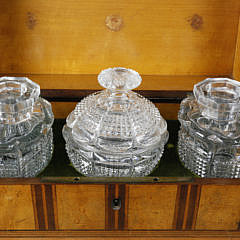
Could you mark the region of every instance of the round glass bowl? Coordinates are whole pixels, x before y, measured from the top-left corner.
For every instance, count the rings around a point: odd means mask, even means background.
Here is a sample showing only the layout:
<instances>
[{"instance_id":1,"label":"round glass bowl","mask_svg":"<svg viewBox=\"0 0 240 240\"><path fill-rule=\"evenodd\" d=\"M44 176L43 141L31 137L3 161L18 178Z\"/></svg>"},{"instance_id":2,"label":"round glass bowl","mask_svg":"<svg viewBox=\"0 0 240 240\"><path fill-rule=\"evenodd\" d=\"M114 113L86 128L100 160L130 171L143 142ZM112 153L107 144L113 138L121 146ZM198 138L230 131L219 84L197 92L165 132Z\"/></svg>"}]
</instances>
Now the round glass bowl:
<instances>
[{"instance_id":1,"label":"round glass bowl","mask_svg":"<svg viewBox=\"0 0 240 240\"><path fill-rule=\"evenodd\" d=\"M53 143L52 126L54 119L50 103L39 97L40 91L39 85L31 81L30 79L21 77L1 77L0 80L0 177L33 177L40 173L47 165L51 158L53 149Z\"/></svg>"},{"instance_id":2,"label":"round glass bowl","mask_svg":"<svg viewBox=\"0 0 240 240\"><path fill-rule=\"evenodd\" d=\"M158 110L151 101L130 90L140 85L141 81L140 75L136 72L130 69L117 67L104 70L99 74L98 78L99 84L107 89L88 96L75 106L74 111L69 114L66 124L63 129L63 135L65 139L68 155L74 167L82 174L88 176L115 177L131 177L144 176L149 175L159 161L164 149L164 145L168 139L167 122L163 119Z\"/></svg>"}]
</instances>

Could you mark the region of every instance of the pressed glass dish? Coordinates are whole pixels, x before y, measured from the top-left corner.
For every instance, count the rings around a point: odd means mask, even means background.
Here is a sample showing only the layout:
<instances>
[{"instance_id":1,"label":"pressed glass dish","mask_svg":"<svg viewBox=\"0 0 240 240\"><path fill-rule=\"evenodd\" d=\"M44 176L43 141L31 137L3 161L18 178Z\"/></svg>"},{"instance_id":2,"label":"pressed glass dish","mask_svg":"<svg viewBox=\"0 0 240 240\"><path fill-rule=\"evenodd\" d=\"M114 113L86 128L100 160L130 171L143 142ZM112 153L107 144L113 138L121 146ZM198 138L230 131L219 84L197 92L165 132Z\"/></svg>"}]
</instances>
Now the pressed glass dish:
<instances>
[{"instance_id":1,"label":"pressed glass dish","mask_svg":"<svg viewBox=\"0 0 240 240\"><path fill-rule=\"evenodd\" d=\"M21 77L2 77L0 80L0 177L34 177L46 167L51 158L53 147L52 125L54 119L50 103L39 97L40 91L39 85L31 81L30 79Z\"/></svg>"},{"instance_id":2,"label":"pressed glass dish","mask_svg":"<svg viewBox=\"0 0 240 240\"><path fill-rule=\"evenodd\" d=\"M194 95L188 97L182 101L178 116L181 126L179 133L178 147L180 159L187 168L197 175L204 177L240 178L240 89L240 82L226 78L209 78L195 85L193 91Z\"/></svg>"},{"instance_id":3,"label":"pressed glass dish","mask_svg":"<svg viewBox=\"0 0 240 240\"><path fill-rule=\"evenodd\" d=\"M88 96L76 105L74 111L69 114L66 124L63 129L63 135L65 139L68 155L74 167L81 173L87 176L106 176L115 177L144 176L149 174L158 163L164 149L164 145L168 139L168 134L166 121L162 117L153 103L131 90L141 84L141 78L139 74L133 70L118 67L104 70L99 74L98 78L99 84L107 89Z\"/></svg>"}]
</instances>

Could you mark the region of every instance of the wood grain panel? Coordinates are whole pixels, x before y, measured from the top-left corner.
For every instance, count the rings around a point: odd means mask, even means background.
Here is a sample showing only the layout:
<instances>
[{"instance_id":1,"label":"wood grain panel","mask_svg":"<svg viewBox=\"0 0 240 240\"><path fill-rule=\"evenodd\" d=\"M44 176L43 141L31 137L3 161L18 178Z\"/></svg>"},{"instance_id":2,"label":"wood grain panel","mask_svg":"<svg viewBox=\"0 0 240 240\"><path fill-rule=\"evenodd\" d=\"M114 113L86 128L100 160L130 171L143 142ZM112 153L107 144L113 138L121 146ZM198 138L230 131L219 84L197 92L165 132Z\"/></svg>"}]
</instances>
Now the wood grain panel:
<instances>
[{"instance_id":1,"label":"wood grain panel","mask_svg":"<svg viewBox=\"0 0 240 240\"><path fill-rule=\"evenodd\" d=\"M200 1L188 0L161 1L157 0L134 0L130 2L123 0L116 1L100 0L77 1L73 0L66 1L58 0L51 1L39 0L24 0L18 1L0 0L0 8L5 10L0 14L0 43L1 55L0 72L23 73L98 73L101 69L111 66L124 66L132 68L142 73L149 74L230 74L232 71L237 31L239 7L239 0L204 0ZM106 17L117 14L110 24L114 25L117 20L124 22L118 31L111 31L105 24Z\"/></svg>"},{"instance_id":2,"label":"wood grain panel","mask_svg":"<svg viewBox=\"0 0 240 240\"><path fill-rule=\"evenodd\" d=\"M52 109L54 114L54 118L57 119L65 119L70 113L71 112L73 111L77 103L75 102L51 102L52 106Z\"/></svg>"},{"instance_id":3,"label":"wood grain panel","mask_svg":"<svg viewBox=\"0 0 240 240\"><path fill-rule=\"evenodd\" d=\"M240 217L240 186L238 185L219 186L209 185L203 185L202 187L197 219L196 224L196 229L213 230L237 230L239 225Z\"/></svg>"},{"instance_id":4,"label":"wood grain panel","mask_svg":"<svg viewBox=\"0 0 240 240\"><path fill-rule=\"evenodd\" d=\"M145 186L135 185L129 185L128 222L128 229L171 229L174 215L174 209L176 197L177 189L177 185L149 185Z\"/></svg>"},{"instance_id":5,"label":"wood grain panel","mask_svg":"<svg viewBox=\"0 0 240 240\"><path fill-rule=\"evenodd\" d=\"M18 76L27 77L34 81L40 85L41 89L82 89L99 90L103 89L99 84L97 78L97 74L33 74L23 73L19 74L15 73L2 73L0 76ZM214 77L223 76L218 74L216 75L209 74L207 75L173 75L175 76L167 75L145 75L140 72L142 78L142 82L140 86L135 90L175 90L192 91L193 87L197 82L201 81L210 76Z\"/></svg>"},{"instance_id":6,"label":"wood grain panel","mask_svg":"<svg viewBox=\"0 0 240 240\"><path fill-rule=\"evenodd\" d=\"M233 78L239 81L240 81L240 24L238 24L238 27L237 40L235 54L234 62L233 71ZM239 21L240 23L240 18Z\"/></svg>"},{"instance_id":7,"label":"wood grain panel","mask_svg":"<svg viewBox=\"0 0 240 240\"><path fill-rule=\"evenodd\" d=\"M56 188L57 204L58 220L59 230L66 229L105 229L105 185L83 185L57 185Z\"/></svg>"},{"instance_id":8,"label":"wood grain panel","mask_svg":"<svg viewBox=\"0 0 240 240\"><path fill-rule=\"evenodd\" d=\"M32 204L31 189L29 185L10 185L6 186L1 184L0 189L0 201L1 205L0 210L0 230L10 230L31 229L35 229L34 214L33 206Z\"/></svg>"},{"instance_id":9,"label":"wood grain panel","mask_svg":"<svg viewBox=\"0 0 240 240\"><path fill-rule=\"evenodd\" d=\"M180 104L166 103L157 103L155 104L156 106L159 110L164 119L171 120L177 120L178 118L178 113L180 106Z\"/></svg>"}]
</instances>

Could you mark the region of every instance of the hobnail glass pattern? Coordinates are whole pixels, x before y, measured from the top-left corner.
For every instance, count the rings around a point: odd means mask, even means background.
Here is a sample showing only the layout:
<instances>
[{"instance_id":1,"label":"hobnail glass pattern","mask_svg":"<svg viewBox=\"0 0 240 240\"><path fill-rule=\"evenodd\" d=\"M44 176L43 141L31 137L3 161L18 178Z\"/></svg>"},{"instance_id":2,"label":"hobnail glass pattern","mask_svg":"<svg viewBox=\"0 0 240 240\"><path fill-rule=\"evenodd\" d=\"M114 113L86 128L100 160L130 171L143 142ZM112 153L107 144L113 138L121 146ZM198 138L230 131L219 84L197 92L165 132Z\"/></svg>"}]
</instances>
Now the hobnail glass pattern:
<instances>
[{"instance_id":1,"label":"hobnail glass pattern","mask_svg":"<svg viewBox=\"0 0 240 240\"><path fill-rule=\"evenodd\" d=\"M113 177L140 176L148 175L158 163L164 149L164 145L168 139L167 124L153 103L136 93L129 90L141 84L141 78L139 74L133 70L122 68L111 68L102 71L98 77L99 83L108 89L100 91L88 96L78 103L73 112L69 114L66 124L63 129L63 135L66 141L66 148L70 159L74 167L81 173L87 176L109 176Z\"/></svg>"},{"instance_id":2,"label":"hobnail glass pattern","mask_svg":"<svg viewBox=\"0 0 240 240\"><path fill-rule=\"evenodd\" d=\"M39 97L40 91L40 86L27 78L17 77L2 77L0 80L0 177L34 177L46 167L51 158L53 147L53 142L52 125L54 119L50 103Z\"/></svg>"},{"instance_id":3,"label":"hobnail glass pattern","mask_svg":"<svg viewBox=\"0 0 240 240\"><path fill-rule=\"evenodd\" d=\"M239 117L240 107L240 82L226 78L208 78L194 86L194 95L188 97L182 101L178 117L181 124L181 128L179 132L178 148L180 158L184 165L194 173L202 177L240 178L240 125Z\"/></svg>"}]
</instances>

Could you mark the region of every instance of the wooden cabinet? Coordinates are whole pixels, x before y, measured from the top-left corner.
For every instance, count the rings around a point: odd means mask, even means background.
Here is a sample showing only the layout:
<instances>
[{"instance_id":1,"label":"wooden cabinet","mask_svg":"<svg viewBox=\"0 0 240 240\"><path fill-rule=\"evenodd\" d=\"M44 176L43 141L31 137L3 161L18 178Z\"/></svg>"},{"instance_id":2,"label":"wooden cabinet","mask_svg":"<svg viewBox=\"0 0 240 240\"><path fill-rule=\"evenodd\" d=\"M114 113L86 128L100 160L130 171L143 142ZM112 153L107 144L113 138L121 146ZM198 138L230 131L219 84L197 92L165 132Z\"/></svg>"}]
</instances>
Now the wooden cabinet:
<instances>
[{"instance_id":1,"label":"wooden cabinet","mask_svg":"<svg viewBox=\"0 0 240 240\"><path fill-rule=\"evenodd\" d=\"M0 180L1 201L0 224L0 238L21 237L37 239L44 237L51 239L69 237L80 239L113 238L125 239L131 237L145 239L170 239L174 238L191 239L195 238L200 239L220 237L224 239L240 238L239 224L240 220L240 179L231 180L215 179L210 180L200 179L193 179L189 181L171 182L175 179L159 178L159 182L151 183L141 182L130 183L126 182L104 183L91 183L81 182L81 177L78 183L44 183L37 179L13 180L6 185L7 179ZM121 205L119 209L114 210L113 203L114 199L121 200Z\"/></svg>"},{"instance_id":2,"label":"wooden cabinet","mask_svg":"<svg viewBox=\"0 0 240 240\"><path fill-rule=\"evenodd\" d=\"M41 0L24 0L18 1L0 0L0 49L1 53L0 68L1 75L27 76L41 85L41 95L51 101L56 119L65 118L81 98L98 89L97 75L102 69L114 66L128 67L136 70L142 75L143 81L138 90L156 104L165 119L176 119L180 101L191 91L195 83L207 77L226 76L240 80L240 48L239 31L240 0L184 0L180 1L142 0L125 1L91 0L86 1L64 0L45 1ZM177 157L168 150L169 162L165 159L160 171L156 170L152 177L131 179L95 179L81 177L67 166L60 126L55 132L55 165L51 163L48 168L48 173L39 178L31 179L0 179L0 239L116 239L204 239L240 239L240 179L203 179L191 177L183 171L178 171L179 162L170 160ZM176 145L169 143L168 149Z\"/></svg>"}]
</instances>

